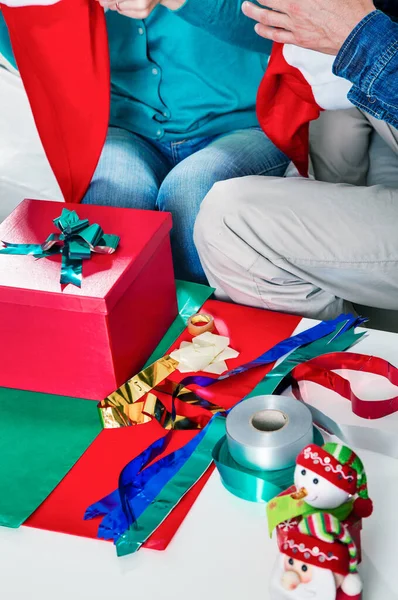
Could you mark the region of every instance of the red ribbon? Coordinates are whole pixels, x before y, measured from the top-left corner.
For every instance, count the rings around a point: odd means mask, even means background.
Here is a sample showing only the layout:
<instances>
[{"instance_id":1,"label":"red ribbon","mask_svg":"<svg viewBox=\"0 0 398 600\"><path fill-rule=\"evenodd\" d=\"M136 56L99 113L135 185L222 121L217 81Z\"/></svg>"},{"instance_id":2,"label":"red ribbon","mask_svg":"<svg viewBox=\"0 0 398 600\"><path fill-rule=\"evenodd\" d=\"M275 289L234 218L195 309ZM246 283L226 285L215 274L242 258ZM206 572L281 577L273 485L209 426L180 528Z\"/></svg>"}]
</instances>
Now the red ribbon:
<instances>
[{"instance_id":1,"label":"red ribbon","mask_svg":"<svg viewBox=\"0 0 398 600\"><path fill-rule=\"evenodd\" d=\"M346 369L379 375L384 377L394 385L398 386L398 369L387 361L377 357L347 352L338 352L321 356L299 365L292 372L292 391L297 399L303 400L299 386L299 381L308 381L313 382L337 393L343 397L351 401L353 413L362 418L374 420L385 417L398 411L398 396L384 400L363 400L354 393L348 380L332 371Z\"/></svg>"}]
</instances>

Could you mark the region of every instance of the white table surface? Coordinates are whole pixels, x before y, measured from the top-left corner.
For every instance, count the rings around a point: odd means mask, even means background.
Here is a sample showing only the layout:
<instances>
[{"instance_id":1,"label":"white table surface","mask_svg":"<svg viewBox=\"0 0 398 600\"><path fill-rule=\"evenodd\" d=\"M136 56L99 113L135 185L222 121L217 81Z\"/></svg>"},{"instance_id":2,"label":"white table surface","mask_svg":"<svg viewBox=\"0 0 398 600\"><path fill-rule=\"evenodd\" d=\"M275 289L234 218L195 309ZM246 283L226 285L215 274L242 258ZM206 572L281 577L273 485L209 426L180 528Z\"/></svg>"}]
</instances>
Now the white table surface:
<instances>
[{"instance_id":1,"label":"white table surface","mask_svg":"<svg viewBox=\"0 0 398 600\"><path fill-rule=\"evenodd\" d=\"M166 551L160 552L142 549L137 554L117 559L113 544L22 527L17 530L0 528L0 597L5 600L107 600L114 598L144 600L168 599L179 600L244 600L251 598L269 600L268 587L269 576L277 553L275 541L268 539L264 505L249 503L234 497L225 490L215 472ZM365 464L371 493L375 507L374 515L364 523L363 538L363 559L361 570L365 585L364 600L398 600L398 594L391 580L398 567L396 556L398 524L397 498L398 494L398 460L361 450L360 455ZM398 335L372 330L366 339L357 345L356 351L381 356L398 366ZM309 320L303 320L300 329L311 324Z\"/></svg>"}]
</instances>

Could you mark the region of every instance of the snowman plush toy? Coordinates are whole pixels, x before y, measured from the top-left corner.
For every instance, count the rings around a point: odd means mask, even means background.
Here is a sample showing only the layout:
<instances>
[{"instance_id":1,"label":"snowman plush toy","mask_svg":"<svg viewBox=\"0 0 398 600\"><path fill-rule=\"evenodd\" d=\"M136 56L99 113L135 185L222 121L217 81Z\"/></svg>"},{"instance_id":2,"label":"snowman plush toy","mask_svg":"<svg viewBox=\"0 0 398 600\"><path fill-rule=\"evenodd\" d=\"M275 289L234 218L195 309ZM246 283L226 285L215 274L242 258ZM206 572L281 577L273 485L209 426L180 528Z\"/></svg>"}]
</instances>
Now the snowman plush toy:
<instances>
[{"instance_id":1,"label":"snowman plush toy","mask_svg":"<svg viewBox=\"0 0 398 600\"><path fill-rule=\"evenodd\" d=\"M358 518L364 518L371 515L373 508L372 502L368 495L367 480L363 464L359 457L348 447L334 443L328 443L321 447L312 444L304 448L297 458L294 479L296 491L292 496L297 499L303 499L306 504L316 509L323 510L334 509L354 498L353 513Z\"/></svg>"},{"instance_id":2,"label":"snowman plush toy","mask_svg":"<svg viewBox=\"0 0 398 600\"><path fill-rule=\"evenodd\" d=\"M356 568L360 559L360 537L361 519L371 515L373 506L368 494L367 479L362 461L350 448L336 443L328 443L321 447L314 444L306 446L297 457L293 486L269 502L267 509L270 532L276 527L278 545L280 553L272 576L271 589L271 600L299 599L326 600L361 600L362 584Z\"/></svg>"}]
</instances>

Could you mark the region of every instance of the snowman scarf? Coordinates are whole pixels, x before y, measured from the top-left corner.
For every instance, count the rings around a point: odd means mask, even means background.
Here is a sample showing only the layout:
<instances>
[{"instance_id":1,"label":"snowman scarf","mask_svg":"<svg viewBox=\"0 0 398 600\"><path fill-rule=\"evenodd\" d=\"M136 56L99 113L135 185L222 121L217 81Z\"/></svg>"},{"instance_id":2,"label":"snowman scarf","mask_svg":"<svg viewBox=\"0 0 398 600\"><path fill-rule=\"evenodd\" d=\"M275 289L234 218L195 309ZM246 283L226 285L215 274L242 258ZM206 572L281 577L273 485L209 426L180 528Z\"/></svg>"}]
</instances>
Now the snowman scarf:
<instances>
[{"instance_id":1,"label":"snowman scarf","mask_svg":"<svg viewBox=\"0 0 398 600\"><path fill-rule=\"evenodd\" d=\"M103 9L96 0L0 0L0 6L8 28L15 57L45 152L62 192L66 202L80 202L89 185L98 162L105 140L108 126L110 98L110 71L106 27Z\"/></svg>"},{"instance_id":2,"label":"snowman scarf","mask_svg":"<svg viewBox=\"0 0 398 600\"><path fill-rule=\"evenodd\" d=\"M352 108L347 96L352 84L332 73L332 68L335 57L290 45L274 43L269 65L259 89L257 101L257 112L260 125L272 142L292 160L300 175L307 177L309 166L309 123L318 118L322 110L332 110Z\"/></svg>"}]
</instances>

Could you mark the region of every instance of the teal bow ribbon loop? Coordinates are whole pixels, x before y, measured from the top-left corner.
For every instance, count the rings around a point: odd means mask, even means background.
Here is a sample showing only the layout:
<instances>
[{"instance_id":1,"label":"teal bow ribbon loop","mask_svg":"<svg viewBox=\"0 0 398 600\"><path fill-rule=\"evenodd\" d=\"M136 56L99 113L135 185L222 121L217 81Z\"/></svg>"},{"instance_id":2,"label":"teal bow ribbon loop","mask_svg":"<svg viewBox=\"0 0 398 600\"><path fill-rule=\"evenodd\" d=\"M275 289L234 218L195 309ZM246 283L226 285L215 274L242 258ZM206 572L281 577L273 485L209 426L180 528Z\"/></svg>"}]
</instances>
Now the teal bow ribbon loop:
<instances>
[{"instance_id":1,"label":"teal bow ribbon loop","mask_svg":"<svg viewBox=\"0 0 398 600\"><path fill-rule=\"evenodd\" d=\"M104 234L102 228L97 224L90 224L88 219L80 219L77 213L64 208L60 216L53 221L61 233L51 233L43 244L14 244L3 242L4 247L0 250L0 254L21 255L32 255L38 258L42 258L58 254L62 254L61 273L60 281L61 285L72 284L81 288L83 260L91 259L91 253L112 254L117 248L120 240L119 236L111 234Z\"/></svg>"}]
</instances>

